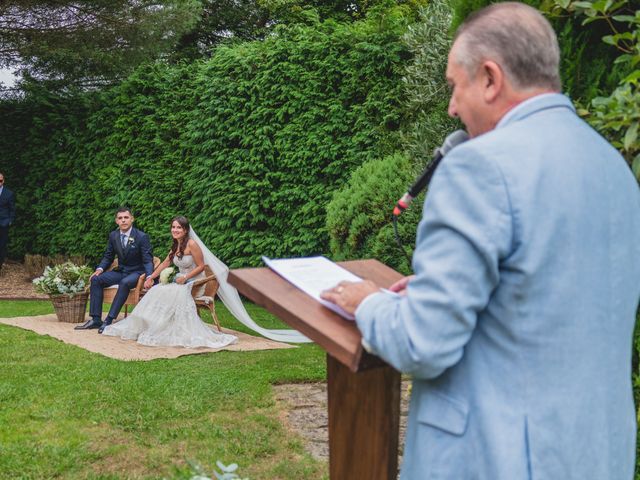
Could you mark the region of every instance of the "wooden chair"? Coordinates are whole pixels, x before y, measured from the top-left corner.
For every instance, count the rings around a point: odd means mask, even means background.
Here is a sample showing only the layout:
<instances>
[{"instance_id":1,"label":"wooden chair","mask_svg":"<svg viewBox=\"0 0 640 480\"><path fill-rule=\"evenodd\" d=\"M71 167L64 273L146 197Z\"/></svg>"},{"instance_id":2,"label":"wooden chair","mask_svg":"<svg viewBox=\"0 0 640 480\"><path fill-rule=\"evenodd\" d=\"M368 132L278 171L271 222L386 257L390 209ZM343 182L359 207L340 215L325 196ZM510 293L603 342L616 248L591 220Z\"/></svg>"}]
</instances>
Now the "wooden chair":
<instances>
[{"instance_id":1,"label":"wooden chair","mask_svg":"<svg viewBox=\"0 0 640 480\"><path fill-rule=\"evenodd\" d=\"M215 310L215 297L219 287L219 283L215 275L207 264L205 267L205 277L197 280L193 282L192 293L198 312L201 309L208 309L218 330L221 331L221 327ZM204 292L198 295L198 291L203 284L204 286Z\"/></svg>"},{"instance_id":2,"label":"wooden chair","mask_svg":"<svg viewBox=\"0 0 640 480\"><path fill-rule=\"evenodd\" d=\"M144 289L144 283L147 275L143 273L139 277L135 287L131 289L127 298L124 304L124 316L127 317L128 313L128 306L136 306L146 291ZM118 286L117 284L104 289L103 303L113 303L117 290ZM154 256L153 259L153 269L157 268L161 261L159 258ZM116 258L107 271L111 271L118 266L118 260Z\"/></svg>"}]
</instances>

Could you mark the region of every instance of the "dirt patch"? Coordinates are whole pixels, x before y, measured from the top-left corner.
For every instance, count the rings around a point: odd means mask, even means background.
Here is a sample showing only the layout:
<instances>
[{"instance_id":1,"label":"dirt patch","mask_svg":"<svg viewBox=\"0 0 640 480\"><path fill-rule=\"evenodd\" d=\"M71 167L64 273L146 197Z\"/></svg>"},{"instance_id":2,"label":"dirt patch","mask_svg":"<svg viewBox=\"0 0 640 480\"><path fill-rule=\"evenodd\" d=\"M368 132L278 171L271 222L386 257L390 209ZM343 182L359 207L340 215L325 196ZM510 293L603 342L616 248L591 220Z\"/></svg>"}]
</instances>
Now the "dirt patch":
<instances>
[{"instance_id":1,"label":"dirt patch","mask_svg":"<svg viewBox=\"0 0 640 480\"><path fill-rule=\"evenodd\" d=\"M288 384L274 385L275 398L280 407L282 420L287 428L302 437L305 448L314 458L327 461L329 456L328 435L327 383L311 383L309 384ZM399 461L401 458L406 428L410 391L410 383L409 379L403 379L401 387Z\"/></svg>"},{"instance_id":2,"label":"dirt patch","mask_svg":"<svg viewBox=\"0 0 640 480\"><path fill-rule=\"evenodd\" d=\"M21 263L13 261L6 261L0 272L0 299L49 299L47 295L36 292L33 287L32 280L25 266Z\"/></svg>"}]
</instances>

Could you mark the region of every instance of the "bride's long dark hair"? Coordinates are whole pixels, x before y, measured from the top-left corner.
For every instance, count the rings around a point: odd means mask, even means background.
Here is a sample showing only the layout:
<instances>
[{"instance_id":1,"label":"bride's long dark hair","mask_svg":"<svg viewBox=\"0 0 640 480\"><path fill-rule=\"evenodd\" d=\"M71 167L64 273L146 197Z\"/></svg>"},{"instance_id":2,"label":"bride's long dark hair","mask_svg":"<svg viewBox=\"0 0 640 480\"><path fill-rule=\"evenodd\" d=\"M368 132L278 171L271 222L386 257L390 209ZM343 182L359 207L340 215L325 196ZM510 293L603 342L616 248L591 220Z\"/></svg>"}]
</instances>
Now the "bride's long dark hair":
<instances>
[{"instance_id":1,"label":"bride's long dark hair","mask_svg":"<svg viewBox=\"0 0 640 480\"><path fill-rule=\"evenodd\" d=\"M181 242L174 238L172 246L169 255L169 259L171 262L176 254L179 259L182 259L185 250L189 239L190 227L189 220L184 216L175 216L171 221L170 226L176 221L182 227L185 232L185 236L183 237L183 241Z\"/></svg>"}]
</instances>

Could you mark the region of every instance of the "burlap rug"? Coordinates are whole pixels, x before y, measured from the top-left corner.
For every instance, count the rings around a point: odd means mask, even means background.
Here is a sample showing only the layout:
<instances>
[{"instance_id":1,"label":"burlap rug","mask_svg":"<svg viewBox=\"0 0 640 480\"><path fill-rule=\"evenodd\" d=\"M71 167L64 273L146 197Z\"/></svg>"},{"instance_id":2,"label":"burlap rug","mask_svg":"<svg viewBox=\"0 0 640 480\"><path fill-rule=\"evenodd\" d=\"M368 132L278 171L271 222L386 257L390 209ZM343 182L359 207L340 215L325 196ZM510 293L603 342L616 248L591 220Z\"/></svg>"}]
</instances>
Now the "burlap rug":
<instances>
[{"instance_id":1,"label":"burlap rug","mask_svg":"<svg viewBox=\"0 0 640 480\"><path fill-rule=\"evenodd\" d=\"M0 318L0 323L26 329L42 335L47 335L62 341L111 358L128 361L135 360L143 361L164 358L175 358L185 355L214 352L222 350L237 351L247 351L292 348L296 346L270 340L223 328L223 332L238 336L238 342L219 349L206 348L160 347L152 347L140 345L134 341L124 340L118 338L99 335L96 330L90 330L78 331L73 328L78 324L59 322L55 314L37 316L27 317Z\"/></svg>"}]
</instances>

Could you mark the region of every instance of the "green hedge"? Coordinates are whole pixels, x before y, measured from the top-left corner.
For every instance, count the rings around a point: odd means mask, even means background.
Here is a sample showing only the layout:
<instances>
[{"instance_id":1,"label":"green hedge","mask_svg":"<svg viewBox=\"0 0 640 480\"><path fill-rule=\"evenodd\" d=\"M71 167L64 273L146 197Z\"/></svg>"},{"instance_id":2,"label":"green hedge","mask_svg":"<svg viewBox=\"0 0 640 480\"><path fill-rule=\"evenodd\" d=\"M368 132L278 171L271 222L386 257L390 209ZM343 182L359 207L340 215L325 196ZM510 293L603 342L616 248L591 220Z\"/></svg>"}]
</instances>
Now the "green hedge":
<instances>
[{"instance_id":1,"label":"green hedge","mask_svg":"<svg viewBox=\"0 0 640 480\"><path fill-rule=\"evenodd\" d=\"M406 274L410 273L410 265L396 240L390 219L393 206L400 195L407 189L407 185L413 180L412 164L407 157L401 154L395 154L384 158L367 162L354 171L348 184L335 194L327 210L327 224L331 237L331 251L333 258L339 260L357 258L374 258ZM421 204L424 199L422 194L415 202L398 220L398 231L402 245L409 257L415 244L416 228L422 211Z\"/></svg>"},{"instance_id":2,"label":"green hedge","mask_svg":"<svg viewBox=\"0 0 640 480\"><path fill-rule=\"evenodd\" d=\"M348 185L337 191L328 207L327 226L331 239L331 254L337 258L354 258L371 257L376 258L404 273L410 273L410 267L405 256L396 244L391 221L391 212L396 202L417 176L431 160L433 150L442 143L447 134L460 126L458 122L451 119L447 116L448 90L445 80L446 61L451 39L445 34L451 22L451 10L446 0L433 0L420 13L420 22L411 26L403 39L412 55L412 61L407 63L402 82L404 92L402 109L404 113L401 128L401 153L371 160L353 172ZM424 195L414 201L410 209L399 217L398 227L405 250L411 255L415 242L415 235Z\"/></svg>"},{"instance_id":3,"label":"green hedge","mask_svg":"<svg viewBox=\"0 0 640 480\"><path fill-rule=\"evenodd\" d=\"M401 72L410 54L401 39L408 21L406 11L399 7L372 10L366 20L347 24L331 21L277 28L276 33L263 41L219 47L211 59L191 65L156 64L143 67L112 91L59 98L33 91L24 99L1 103L0 136L9 184L18 193L18 215L10 246L11 255L70 253L96 258L101 254L117 205L131 205L139 226L150 234L157 254L163 255L169 245L168 220L175 214L186 214L213 251L232 266L259 264L260 255L282 256L327 253L329 241L325 226L325 208L334 190L346 182L351 171L368 160L380 157L396 149L401 115Z\"/></svg>"}]
</instances>

